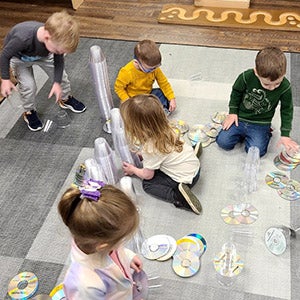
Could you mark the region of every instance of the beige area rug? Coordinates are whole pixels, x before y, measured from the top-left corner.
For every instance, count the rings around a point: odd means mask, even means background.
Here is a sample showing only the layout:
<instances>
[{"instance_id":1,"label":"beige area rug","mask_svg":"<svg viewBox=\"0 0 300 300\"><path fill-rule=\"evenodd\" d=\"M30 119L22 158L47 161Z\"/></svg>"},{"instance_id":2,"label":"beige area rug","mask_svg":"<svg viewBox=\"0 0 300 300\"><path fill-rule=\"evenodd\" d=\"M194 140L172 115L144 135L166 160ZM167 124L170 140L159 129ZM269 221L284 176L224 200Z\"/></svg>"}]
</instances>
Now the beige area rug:
<instances>
[{"instance_id":1,"label":"beige area rug","mask_svg":"<svg viewBox=\"0 0 300 300\"><path fill-rule=\"evenodd\" d=\"M300 11L272 10L240 9L209 7L202 7L191 5L168 4L164 5L158 18L158 22L161 23L177 24L199 26L209 26L230 27L256 29L275 30L300 31Z\"/></svg>"}]
</instances>

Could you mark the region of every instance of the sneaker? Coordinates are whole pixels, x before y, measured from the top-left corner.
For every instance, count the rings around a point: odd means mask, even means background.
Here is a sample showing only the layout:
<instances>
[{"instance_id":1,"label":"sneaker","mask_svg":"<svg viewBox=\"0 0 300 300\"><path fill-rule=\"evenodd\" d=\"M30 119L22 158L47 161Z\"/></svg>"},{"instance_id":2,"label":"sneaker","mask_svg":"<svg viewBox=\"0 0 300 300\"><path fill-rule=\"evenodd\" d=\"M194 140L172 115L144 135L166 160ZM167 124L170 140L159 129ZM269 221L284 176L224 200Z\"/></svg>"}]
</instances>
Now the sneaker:
<instances>
[{"instance_id":1,"label":"sneaker","mask_svg":"<svg viewBox=\"0 0 300 300\"><path fill-rule=\"evenodd\" d=\"M200 202L198 198L193 194L191 190L186 184L182 183L181 182L178 186L178 188L180 192L186 201L186 202L192 210L194 213L199 214L202 212L202 207ZM184 203L183 206L185 207Z\"/></svg>"},{"instance_id":2,"label":"sneaker","mask_svg":"<svg viewBox=\"0 0 300 300\"><path fill-rule=\"evenodd\" d=\"M37 115L37 112L34 110L30 110L32 111L24 112L23 115L24 120L27 124L28 128L32 131L38 131L42 129L43 128L43 124L40 120Z\"/></svg>"},{"instance_id":3,"label":"sneaker","mask_svg":"<svg viewBox=\"0 0 300 300\"><path fill-rule=\"evenodd\" d=\"M60 100L58 103L61 108L65 109L69 109L75 113L81 113L85 111L86 110L86 106L81 102L76 99L72 96L69 96L67 100Z\"/></svg>"},{"instance_id":4,"label":"sneaker","mask_svg":"<svg viewBox=\"0 0 300 300\"><path fill-rule=\"evenodd\" d=\"M194 152L198 159L199 159L203 151L202 144L199 140L196 145L194 147Z\"/></svg>"}]
</instances>

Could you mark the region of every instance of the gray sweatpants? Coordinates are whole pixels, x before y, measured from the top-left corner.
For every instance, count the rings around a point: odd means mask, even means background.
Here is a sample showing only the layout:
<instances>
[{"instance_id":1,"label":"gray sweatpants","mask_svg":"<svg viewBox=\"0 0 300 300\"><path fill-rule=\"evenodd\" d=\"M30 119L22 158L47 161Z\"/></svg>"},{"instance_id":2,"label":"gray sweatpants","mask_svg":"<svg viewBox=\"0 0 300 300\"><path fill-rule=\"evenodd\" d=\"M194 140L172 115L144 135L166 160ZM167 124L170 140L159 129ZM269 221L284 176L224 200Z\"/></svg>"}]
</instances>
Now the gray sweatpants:
<instances>
[{"instance_id":1,"label":"gray sweatpants","mask_svg":"<svg viewBox=\"0 0 300 300\"><path fill-rule=\"evenodd\" d=\"M25 62L15 57L12 58L10 62L14 76L15 76L18 82L18 89L20 93L23 104L24 111L36 110L36 98L37 88L34 76L33 69L33 65L37 65L43 69L47 74L49 78L53 80L54 76L54 63L53 56L51 53L48 57L39 59L35 61L29 62ZM62 91L62 99L67 99L71 92L70 82L67 75L64 69L63 73L61 85Z\"/></svg>"}]
</instances>

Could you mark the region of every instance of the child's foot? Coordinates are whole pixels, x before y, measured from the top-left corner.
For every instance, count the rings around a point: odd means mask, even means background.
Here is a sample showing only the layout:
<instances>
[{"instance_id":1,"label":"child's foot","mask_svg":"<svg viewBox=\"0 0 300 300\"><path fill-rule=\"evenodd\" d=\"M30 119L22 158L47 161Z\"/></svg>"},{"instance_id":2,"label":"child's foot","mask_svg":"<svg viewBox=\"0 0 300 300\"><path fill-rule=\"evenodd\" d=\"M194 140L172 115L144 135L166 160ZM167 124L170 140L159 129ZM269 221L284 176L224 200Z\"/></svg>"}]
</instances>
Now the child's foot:
<instances>
[{"instance_id":1,"label":"child's foot","mask_svg":"<svg viewBox=\"0 0 300 300\"><path fill-rule=\"evenodd\" d=\"M200 202L198 198L195 196L187 185L183 183L178 184L178 188L183 197L184 197L185 201L181 203L174 203L175 206L179 208L184 208L190 210L192 210L194 213L199 214L202 212L202 207Z\"/></svg>"},{"instance_id":2,"label":"child's foot","mask_svg":"<svg viewBox=\"0 0 300 300\"><path fill-rule=\"evenodd\" d=\"M203 151L202 144L199 140L196 145L194 147L194 152L198 159L199 159Z\"/></svg>"},{"instance_id":3,"label":"child's foot","mask_svg":"<svg viewBox=\"0 0 300 300\"><path fill-rule=\"evenodd\" d=\"M86 110L86 106L81 102L76 99L72 96L69 96L67 100L60 100L58 103L61 108L65 109L69 109L75 113L81 113L85 111Z\"/></svg>"},{"instance_id":4,"label":"child's foot","mask_svg":"<svg viewBox=\"0 0 300 300\"><path fill-rule=\"evenodd\" d=\"M38 131L42 129L43 128L43 124L40 120L37 115L37 112L34 110L30 110L32 111L24 112L23 114L23 118L26 123L28 127L31 131Z\"/></svg>"}]
</instances>

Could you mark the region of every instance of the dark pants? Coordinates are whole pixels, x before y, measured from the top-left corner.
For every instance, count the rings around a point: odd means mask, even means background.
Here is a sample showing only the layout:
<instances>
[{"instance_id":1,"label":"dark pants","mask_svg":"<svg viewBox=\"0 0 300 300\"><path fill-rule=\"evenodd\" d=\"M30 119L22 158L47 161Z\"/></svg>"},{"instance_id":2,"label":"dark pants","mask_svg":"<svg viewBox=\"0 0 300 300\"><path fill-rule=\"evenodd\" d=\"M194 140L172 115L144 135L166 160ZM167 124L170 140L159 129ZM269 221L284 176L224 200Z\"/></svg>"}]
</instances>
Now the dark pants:
<instances>
[{"instance_id":1,"label":"dark pants","mask_svg":"<svg viewBox=\"0 0 300 300\"><path fill-rule=\"evenodd\" d=\"M168 100L163 93L160 88L156 88L151 91L151 94L157 96L160 101L165 109L169 109L169 102Z\"/></svg>"},{"instance_id":2,"label":"dark pants","mask_svg":"<svg viewBox=\"0 0 300 300\"><path fill-rule=\"evenodd\" d=\"M163 200L170 203L185 202L185 200L178 188L179 183L175 181L170 177L161 171L160 170L156 170L153 178L149 180L143 180L142 185L143 183L143 188L145 192L155 197ZM190 188L194 186L198 180L200 176L200 168L193 180L191 184L187 184Z\"/></svg>"}]
</instances>

